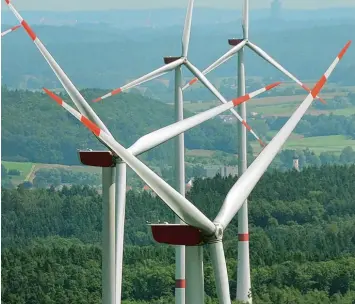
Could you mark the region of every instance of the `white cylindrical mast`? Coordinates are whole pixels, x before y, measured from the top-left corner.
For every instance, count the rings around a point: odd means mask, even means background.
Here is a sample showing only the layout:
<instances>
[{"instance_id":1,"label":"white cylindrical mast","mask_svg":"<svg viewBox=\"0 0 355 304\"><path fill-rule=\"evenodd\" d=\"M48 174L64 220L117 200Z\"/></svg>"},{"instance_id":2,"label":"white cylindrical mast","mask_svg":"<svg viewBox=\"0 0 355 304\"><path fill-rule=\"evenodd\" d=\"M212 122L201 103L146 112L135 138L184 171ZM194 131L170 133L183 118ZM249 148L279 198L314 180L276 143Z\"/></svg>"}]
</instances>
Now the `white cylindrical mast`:
<instances>
[{"instance_id":1,"label":"white cylindrical mast","mask_svg":"<svg viewBox=\"0 0 355 304\"><path fill-rule=\"evenodd\" d=\"M102 280L102 304L115 304L115 230L115 171L113 167L104 167L102 170L102 195L103 199L102 212Z\"/></svg>"},{"instance_id":2,"label":"white cylindrical mast","mask_svg":"<svg viewBox=\"0 0 355 304\"><path fill-rule=\"evenodd\" d=\"M238 213L238 253L237 276L237 290L236 299L245 303L252 303L251 290L250 265L249 248L248 210L248 203L246 199ZM238 143L239 141L238 150L239 150L238 157L238 176L241 176L247 169L247 136L246 129L239 125L238 132ZM238 96L244 96L246 91L245 76L244 46L238 53ZM244 0L243 19L243 38L248 40L249 32L249 0ZM247 117L246 112L246 104L244 103L237 107L239 114L245 122Z\"/></svg>"},{"instance_id":3,"label":"white cylindrical mast","mask_svg":"<svg viewBox=\"0 0 355 304\"><path fill-rule=\"evenodd\" d=\"M175 251L175 304L184 304L185 302L185 246L176 246ZM176 137L175 142L175 166L174 166L176 190L184 196L185 196L185 175L184 152L184 132ZM179 121L183 120L183 106L182 83L182 79L181 66L178 66L175 70L175 120ZM175 222L179 224L183 224L179 217L175 216Z\"/></svg>"},{"instance_id":4,"label":"white cylindrical mast","mask_svg":"<svg viewBox=\"0 0 355 304\"><path fill-rule=\"evenodd\" d=\"M116 165L116 194L115 215L116 219L115 224L115 253L116 251L115 260L115 304L121 304L122 286L122 280L123 258L124 236L125 211L126 199L126 171L127 165L123 162L118 162Z\"/></svg>"},{"instance_id":5,"label":"white cylindrical mast","mask_svg":"<svg viewBox=\"0 0 355 304\"><path fill-rule=\"evenodd\" d=\"M237 294L236 296L237 300L249 303L252 302L250 291L251 287L249 254L249 241L248 218L248 204L246 200L238 213L238 254L237 277ZM239 149L238 158L238 177L245 172L247 168L247 139L246 128L239 124L238 129L238 140L239 144L238 151ZM244 48L238 53L238 96L242 96L245 95L245 78L244 55ZM246 121L246 104L242 103L238 108L239 115Z\"/></svg>"}]
</instances>

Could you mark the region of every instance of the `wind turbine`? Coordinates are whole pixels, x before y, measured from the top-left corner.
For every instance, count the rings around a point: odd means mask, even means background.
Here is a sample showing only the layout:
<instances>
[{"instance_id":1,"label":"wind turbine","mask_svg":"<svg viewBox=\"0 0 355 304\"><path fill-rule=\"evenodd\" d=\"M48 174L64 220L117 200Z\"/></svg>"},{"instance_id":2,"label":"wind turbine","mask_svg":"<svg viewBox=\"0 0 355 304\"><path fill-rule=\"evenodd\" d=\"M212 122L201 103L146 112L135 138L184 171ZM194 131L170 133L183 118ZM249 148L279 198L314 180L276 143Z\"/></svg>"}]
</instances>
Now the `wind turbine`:
<instances>
[{"instance_id":1,"label":"wind turbine","mask_svg":"<svg viewBox=\"0 0 355 304\"><path fill-rule=\"evenodd\" d=\"M275 60L259 47L252 43L249 39L249 0L244 0L242 23L243 35L243 39L229 39L228 41L232 48L213 63L202 72L204 76L231 58L233 55L238 54L238 96L245 95L245 74L244 49L246 46L297 83L304 89L310 93L310 89L284 68ZM238 213L238 253L237 276L237 286L236 299L245 302L252 303L250 271L249 248L248 210L247 199ZM247 138L246 129L238 127L238 133L238 170L239 174L243 174L247 168ZM246 104L242 104L236 109L244 121L246 121ZM198 81L198 78L195 77L186 84L183 88L184 90ZM326 102L317 96L324 104Z\"/></svg>"},{"instance_id":2,"label":"wind turbine","mask_svg":"<svg viewBox=\"0 0 355 304\"><path fill-rule=\"evenodd\" d=\"M186 131L228 110L249 100L264 92L272 89L280 84L279 82L270 85L248 94L235 99L229 102L200 113L186 119L182 120L163 128L152 132L138 139L132 146L127 149L133 155L138 155L149 150ZM88 120L82 115L77 112L63 101L62 99L46 89L44 89L47 94L59 104L70 112L85 124L88 124ZM194 269L200 265L196 265L195 261L192 257L191 267ZM197 293L198 299L203 299L203 288L201 293ZM118 223L123 231L124 220L123 216L123 222ZM203 286L203 277L199 278L202 282L197 286ZM122 272L122 261L121 259L119 268ZM192 303L195 303L195 296L192 296ZM202 249L198 248L198 253ZM117 299L118 304L121 299ZM201 271L201 275L203 276L203 272Z\"/></svg>"},{"instance_id":3,"label":"wind turbine","mask_svg":"<svg viewBox=\"0 0 355 304\"><path fill-rule=\"evenodd\" d=\"M130 152L98 126L62 101L57 102L81 122L110 149L115 153L137 173L144 181L182 221L188 225L172 224L165 224L151 225L154 238L159 242L176 245L199 246L206 244L210 252L214 272L219 303L226 304L231 304L227 270L222 240L224 231L253 189L306 112L314 99L319 93L334 69L349 47L351 42L349 41L311 91L285 124L233 186L228 193L218 214L212 223L205 215L182 195L163 180Z\"/></svg>"},{"instance_id":4,"label":"wind turbine","mask_svg":"<svg viewBox=\"0 0 355 304\"><path fill-rule=\"evenodd\" d=\"M103 303L112 303L116 297L116 303L120 303L121 297L122 265L125 204L126 164L119 159L109 151L80 151L80 157L83 164L98 166L103 168L103 197L104 201L103 208L103 273L102 277L103 289ZM9 1L6 1L10 9L21 23L30 37L55 73L74 103L83 115L88 117L109 134L110 134L106 127L87 103L42 43L27 23ZM274 87L277 83L247 95L237 101L244 102L261 93ZM229 103L228 109L232 109L231 103ZM114 165L116 168L116 181L115 178ZM169 132L171 139L174 132ZM162 142L161 137L156 146Z\"/></svg>"},{"instance_id":5,"label":"wind turbine","mask_svg":"<svg viewBox=\"0 0 355 304\"><path fill-rule=\"evenodd\" d=\"M102 269L103 303L114 303L115 275L115 268L111 266L115 264L115 214L115 209L120 211L120 208L115 208L115 170L119 173L122 168L118 165L114 169L115 161L111 158L107 163L107 155L110 159L110 152L96 153L100 158L98 162L105 163L102 167L103 212L102 243ZM9 0L5 0L9 8L21 24L51 68L60 81L79 111L93 121L110 136L112 136L104 124L92 109L64 72L45 47L28 24L22 17Z\"/></svg>"},{"instance_id":6,"label":"wind turbine","mask_svg":"<svg viewBox=\"0 0 355 304\"><path fill-rule=\"evenodd\" d=\"M309 93L311 89L303 83L295 76L292 74L262 49L258 46L252 43L249 39L249 0L244 0L243 18L242 22L243 34L243 39L229 39L228 42L233 47L204 70L202 72L203 76L207 74L228 60L234 55L238 53L244 46L248 47L258 55L281 72L287 76L294 81L306 91ZM184 85L183 90L184 90L195 83L200 80L197 76ZM321 101L321 102L326 103L321 97L317 96L315 97Z\"/></svg>"},{"instance_id":7,"label":"wind turbine","mask_svg":"<svg viewBox=\"0 0 355 304\"><path fill-rule=\"evenodd\" d=\"M75 110L68 106L67 105L66 109L71 108L77 114L76 117L82 120L85 125L91 128L96 135L102 140L103 139L99 136L102 131L105 135L105 139L111 141L111 139L115 142L112 136L96 114L88 105L85 100L74 86L69 79L61 69L29 26L9 2L8 0L6 2L24 27L26 31L39 49L42 54L45 58L60 80L73 101L82 112L88 113L87 117L92 117L92 120L96 122L96 125L90 120L86 117L81 115ZM158 182L159 183L154 183L155 187L150 187L159 194L162 198L165 197L170 201L172 198L174 202L174 195L172 196L164 194L164 186L159 191L159 186L162 182ZM205 227L201 226L204 231L208 231L208 226L205 220L202 218ZM339 56L339 60L344 54L346 50L346 48ZM127 159L118 154L124 162ZM191 210L185 210L185 211L181 209L180 211L188 213ZM181 218L180 214L178 209L176 214ZM133 156L133 159L136 159L140 164L140 161ZM173 194L178 192L173 189ZM175 210L174 205L170 206ZM128 151L121 146L124 151ZM189 221L190 223L194 223L194 221ZM180 227L189 227L183 225ZM325 84L325 80L324 82L320 87ZM116 150L112 151L117 154ZM104 140L104 144L108 144ZM165 183L166 186L171 187ZM112 183L110 187L112 190ZM176 206L179 207L180 203ZM145 170L143 173L147 173ZM111 193L113 191L107 191ZM193 212L196 209L192 209ZM113 148L108 145L111 149ZM333 68L335 67L335 63ZM153 175L155 174L153 171ZM156 186L158 185L158 189ZM160 178L156 176L159 179ZM223 252L223 246L222 249Z\"/></svg>"},{"instance_id":8,"label":"wind turbine","mask_svg":"<svg viewBox=\"0 0 355 304\"><path fill-rule=\"evenodd\" d=\"M192 14L194 1L189 0L187 10L182 38L182 51L180 57L165 57L164 60L165 65L141 77L98 98L92 101L97 102L109 97L125 91L143 83L161 76L175 69L175 117L177 122L183 119L183 110L182 81L181 67L184 65L223 103L227 102L226 100L197 68L190 63L187 58L190 38ZM183 304L185 296L184 292L186 287L186 299L194 303L199 303L196 290L200 290L199 294L203 294L203 286L194 285L202 280L195 276L202 273L202 265L198 265L194 262L202 252L200 248L188 248L185 254L185 248L180 246L176 246L176 267L175 278L176 282L175 293L176 304ZM178 191L185 196L185 178L184 155L184 135L180 134L176 140L175 145L175 180ZM261 140L242 117L232 108L232 112L248 131L250 131L262 146L265 146ZM177 217L175 222L179 223L180 221ZM187 284L185 286L185 275ZM239 96L245 95L245 93Z\"/></svg>"},{"instance_id":9,"label":"wind turbine","mask_svg":"<svg viewBox=\"0 0 355 304\"><path fill-rule=\"evenodd\" d=\"M17 25L15 26L14 26L9 29L8 29L1 33L1 37L5 36L7 34L16 30L21 27L21 25Z\"/></svg>"}]
</instances>

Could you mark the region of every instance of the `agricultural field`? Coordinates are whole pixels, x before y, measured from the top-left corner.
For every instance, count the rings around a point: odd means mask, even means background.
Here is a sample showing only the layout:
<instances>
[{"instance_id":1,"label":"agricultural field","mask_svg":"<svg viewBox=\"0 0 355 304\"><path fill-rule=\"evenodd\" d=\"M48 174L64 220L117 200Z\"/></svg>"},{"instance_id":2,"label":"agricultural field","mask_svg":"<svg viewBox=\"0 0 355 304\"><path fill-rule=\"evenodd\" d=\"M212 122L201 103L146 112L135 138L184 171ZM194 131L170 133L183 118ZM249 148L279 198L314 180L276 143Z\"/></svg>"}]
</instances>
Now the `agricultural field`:
<instances>
[{"instance_id":1,"label":"agricultural field","mask_svg":"<svg viewBox=\"0 0 355 304\"><path fill-rule=\"evenodd\" d=\"M305 138L300 136L295 136L289 139L285 144L284 149L289 149L302 150L309 149L318 155L323 152L332 152L336 154L340 154L340 153L345 147L349 146L355 149L355 140L348 139L346 136L338 135L330 136L309 137ZM256 142L251 142L253 149L256 153L260 152L260 145Z\"/></svg>"},{"instance_id":2,"label":"agricultural field","mask_svg":"<svg viewBox=\"0 0 355 304\"><path fill-rule=\"evenodd\" d=\"M301 95L283 96L276 96L260 98L256 98L248 102L248 111L252 112L256 112L265 116L290 116L293 112L306 96L306 94ZM340 87L331 83L327 85L327 89L336 89L336 92L325 92L320 95L326 100L330 100L336 96L345 96L349 92L355 92L355 87L353 86ZM343 115L347 116L355 114L355 107L334 110L321 110L310 108L307 113L311 115L329 114L332 113L336 115ZM218 101L203 102L196 103L186 102L185 104L185 108L190 111L196 113L209 109L220 104ZM282 82L282 88L297 88L297 85L291 82ZM310 87L314 86L314 81L309 81L305 83Z\"/></svg>"},{"instance_id":3,"label":"agricultural field","mask_svg":"<svg viewBox=\"0 0 355 304\"><path fill-rule=\"evenodd\" d=\"M34 173L35 164L28 162L13 162L3 161L1 162L8 171L11 170L17 170L21 173L20 174L19 176L12 176L11 180L14 184L18 184L24 181L28 181L32 173L33 171Z\"/></svg>"}]
</instances>

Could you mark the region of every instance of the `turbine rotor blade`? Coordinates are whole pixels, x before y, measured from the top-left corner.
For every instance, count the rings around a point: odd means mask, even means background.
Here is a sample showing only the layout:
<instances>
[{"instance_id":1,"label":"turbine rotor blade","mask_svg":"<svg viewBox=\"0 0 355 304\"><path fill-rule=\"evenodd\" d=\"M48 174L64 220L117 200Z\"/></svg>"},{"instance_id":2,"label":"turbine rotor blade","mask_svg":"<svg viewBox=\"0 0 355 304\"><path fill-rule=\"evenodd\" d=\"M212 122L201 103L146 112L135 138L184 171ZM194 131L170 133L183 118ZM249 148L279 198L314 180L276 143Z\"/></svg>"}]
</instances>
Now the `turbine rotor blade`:
<instances>
[{"instance_id":1,"label":"turbine rotor blade","mask_svg":"<svg viewBox=\"0 0 355 304\"><path fill-rule=\"evenodd\" d=\"M187 57L189 45L191 28L192 14L193 10L193 6L194 0L189 0L188 5L185 21L182 39L182 57Z\"/></svg>"},{"instance_id":2,"label":"turbine rotor blade","mask_svg":"<svg viewBox=\"0 0 355 304\"><path fill-rule=\"evenodd\" d=\"M230 295L228 275L223 245L222 241L219 241L215 243L208 244L208 248L210 253L216 284L217 293L219 301L219 303L227 304L231 304L231 299Z\"/></svg>"},{"instance_id":3,"label":"turbine rotor blade","mask_svg":"<svg viewBox=\"0 0 355 304\"><path fill-rule=\"evenodd\" d=\"M165 127L150 133L142 137L135 142L128 150L134 155L138 155L151 149L190 129L224 112L249 100L279 85L280 81L235 99L227 103L197 114L193 116L177 122Z\"/></svg>"},{"instance_id":4,"label":"turbine rotor blade","mask_svg":"<svg viewBox=\"0 0 355 304\"><path fill-rule=\"evenodd\" d=\"M47 62L61 83L76 106L82 114L84 114L97 124L100 128L104 130L107 134L111 136L111 134L107 128L97 115L89 105L67 76L42 43L28 24L22 17L10 2L9 0L5 0L8 6L13 13L24 28L29 36L37 47L40 52Z\"/></svg>"},{"instance_id":5,"label":"turbine rotor blade","mask_svg":"<svg viewBox=\"0 0 355 304\"><path fill-rule=\"evenodd\" d=\"M56 96L55 101L80 121L97 137L129 166L141 177L144 181L168 206L179 218L188 224L197 228L207 235L212 235L216 229L214 224L197 208L183 196L162 179L137 158L121 145L117 141L102 130L94 123L67 104L57 96ZM46 88L45 92L50 92ZM51 96L56 94L50 93Z\"/></svg>"},{"instance_id":6,"label":"turbine rotor blade","mask_svg":"<svg viewBox=\"0 0 355 304\"><path fill-rule=\"evenodd\" d=\"M220 211L214 221L214 223L221 224L225 229L238 211L257 183L275 157L310 106L315 97L316 97L325 84L334 69L349 47L351 42L350 40L336 58L325 73L313 88L311 92L293 114L281 129L264 149L239 179L231 189L227 195Z\"/></svg>"},{"instance_id":7,"label":"turbine rotor blade","mask_svg":"<svg viewBox=\"0 0 355 304\"><path fill-rule=\"evenodd\" d=\"M216 96L222 103L227 103L226 99L222 96L219 92L210 82L200 71L187 60L184 63L189 70L203 83L206 88L210 90L210 92ZM265 146L265 145L262 141L246 122L234 109L230 109L230 110L237 119L242 123L244 127L246 127L249 132L256 138L261 146Z\"/></svg>"},{"instance_id":8,"label":"turbine rotor blade","mask_svg":"<svg viewBox=\"0 0 355 304\"><path fill-rule=\"evenodd\" d=\"M183 59L180 58L180 59L165 65L141 77L127 84L108 93L100 97L93 100L93 102L97 102L109 97L120 93L126 90L130 89L143 83L154 79L161 76L174 69L183 63Z\"/></svg>"},{"instance_id":9,"label":"turbine rotor blade","mask_svg":"<svg viewBox=\"0 0 355 304\"><path fill-rule=\"evenodd\" d=\"M304 84L282 66L274 59L263 50L259 47L249 41L248 40L247 45L247 46L258 55L276 68L287 76L298 84L306 91L310 94L311 89ZM326 103L323 99L318 96L315 97L320 100L322 103Z\"/></svg>"},{"instance_id":10,"label":"turbine rotor blade","mask_svg":"<svg viewBox=\"0 0 355 304\"><path fill-rule=\"evenodd\" d=\"M21 27L21 25L17 25L10 28L11 29L5 30L5 31L1 33L1 37L2 37L11 32L16 30Z\"/></svg>"},{"instance_id":11,"label":"turbine rotor blade","mask_svg":"<svg viewBox=\"0 0 355 304\"><path fill-rule=\"evenodd\" d=\"M243 13L243 19L242 23L243 33L244 39L248 39L249 37L249 0L245 0L244 2Z\"/></svg>"},{"instance_id":12,"label":"turbine rotor blade","mask_svg":"<svg viewBox=\"0 0 355 304\"><path fill-rule=\"evenodd\" d=\"M219 66L228 60L241 49L246 45L246 40L245 40L240 43L232 48L208 67L204 70L202 72L203 75L205 75L212 71ZM199 78L195 77L183 86L182 90L184 90L198 81L198 79Z\"/></svg>"}]
</instances>

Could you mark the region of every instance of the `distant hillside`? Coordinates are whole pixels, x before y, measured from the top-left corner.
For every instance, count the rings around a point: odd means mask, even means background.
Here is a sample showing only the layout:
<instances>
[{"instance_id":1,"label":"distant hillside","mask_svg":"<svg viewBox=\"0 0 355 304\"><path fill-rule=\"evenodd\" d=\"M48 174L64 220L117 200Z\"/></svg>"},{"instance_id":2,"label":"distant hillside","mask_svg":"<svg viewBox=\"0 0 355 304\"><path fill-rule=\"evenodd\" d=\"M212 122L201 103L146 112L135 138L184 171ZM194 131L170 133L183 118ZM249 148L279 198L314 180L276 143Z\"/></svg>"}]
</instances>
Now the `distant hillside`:
<instances>
[{"instance_id":1,"label":"distant hillside","mask_svg":"<svg viewBox=\"0 0 355 304\"><path fill-rule=\"evenodd\" d=\"M43 93L24 91L11 91L2 86L2 160L66 164L78 164L78 160L76 150L82 148L104 148L93 135L89 132L74 118ZM158 101L144 97L138 94L123 94L92 105L93 108L108 126L114 136L126 147L132 144L140 137L154 130L172 123L174 115L173 107ZM217 121L211 120L185 134L185 141L187 149L198 149L221 150L235 153L237 149L236 136L236 126L224 125ZM149 159L153 158L161 161L168 160L172 157L172 140L158 148L150 151L144 156ZM103 90L83 90L83 94L89 102L94 98L103 94ZM192 114L186 111L186 117ZM68 100L67 96L63 95L64 100Z\"/></svg>"},{"instance_id":2,"label":"distant hillside","mask_svg":"<svg viewBox=\"0 0 355 304\"><path fill-rule=\"evenodd\" d=\"M81 88L115 88L162 65L164 56L179 55L181 51L181 37L182 25L157 29L144 28L131 30L120 30L110 27L90 25L85 27L79 26L71 27L35 26L34 28L42 40L74 82ZM354 35L351 29L355 28L355 22L344 22L343 24L331 26L319 26L302 29L271 31L266 27L262 30L252 29L250 38L301 79L318 79L336 55L349 39L353 39ZM22 29L4 38L2 44L2 83L14 88L24 88L31 89L44 87L61 87L54 75L31 41ZM203 69L229 49L227 38L240 36L240 25L236 22L226 25L192 26L190 59L198 67ZM272 76L283 80L282 75L248 50L246 56L246 76ZM352 86L355 82L355 52L350 50L332 77L332 80ZM231 59L229 63L220 67L208 76L212 80L218 77L230 77L236 75L236 59ZM169 80L174 76L170 73L162 77ZM184 77L190 77L188 72L184 70Z\"/></svg>"}]
</instances>

